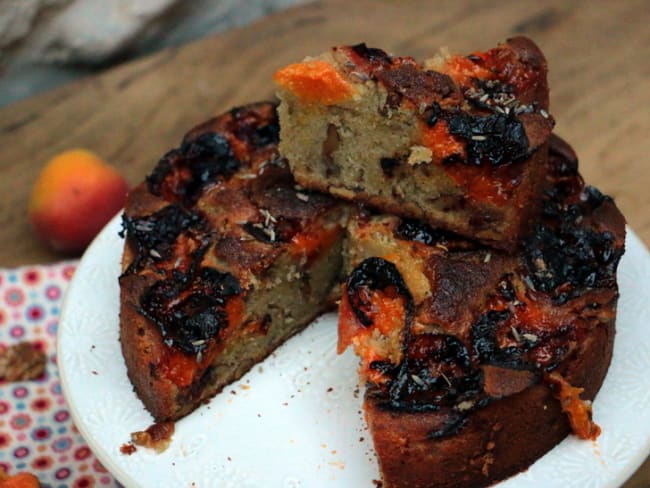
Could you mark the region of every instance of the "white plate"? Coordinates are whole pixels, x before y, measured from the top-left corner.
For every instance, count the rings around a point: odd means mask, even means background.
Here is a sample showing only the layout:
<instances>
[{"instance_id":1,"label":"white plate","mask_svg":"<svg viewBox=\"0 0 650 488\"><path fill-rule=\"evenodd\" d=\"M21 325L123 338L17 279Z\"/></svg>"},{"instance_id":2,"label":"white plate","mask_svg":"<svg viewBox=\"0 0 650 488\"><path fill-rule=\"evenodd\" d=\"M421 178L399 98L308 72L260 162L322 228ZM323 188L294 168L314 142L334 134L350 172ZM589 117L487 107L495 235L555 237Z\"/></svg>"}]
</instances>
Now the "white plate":
<instances>
[{"instance_id":1,"label":"white plate","mask_svg":"<svg viewBox=\"0 0 650 488\"><path fill-rule=\"evenodd\" d=\"M171 447L160 455L141 448L131 456L120 454L120 446L129 440L131 432L147 428L153 420L131 389L118 342L118 277L122 242L117 235L120 225L116 217L89 248L77 269L66 298L59 327L58 361L63 389L76 425L97 456L118 480L129 487L216 487L223 488L370 487L379 476L373 448L360 411L362 395L357 386L357 361L351 352L336 356L336 322L334 314L322 317L245 376L188 417L178 422ZM650 321L650 256L641 241L628 229L627 250L619 268L620 300L614 356L610 371L594 405L594 418L603 431L596 443L569 437L525 472L498 485L502 488L530 487L549 488L599 488L620 486L638 467L650 452L650 335L646 326Z\"/></svg>"}]
</instances>

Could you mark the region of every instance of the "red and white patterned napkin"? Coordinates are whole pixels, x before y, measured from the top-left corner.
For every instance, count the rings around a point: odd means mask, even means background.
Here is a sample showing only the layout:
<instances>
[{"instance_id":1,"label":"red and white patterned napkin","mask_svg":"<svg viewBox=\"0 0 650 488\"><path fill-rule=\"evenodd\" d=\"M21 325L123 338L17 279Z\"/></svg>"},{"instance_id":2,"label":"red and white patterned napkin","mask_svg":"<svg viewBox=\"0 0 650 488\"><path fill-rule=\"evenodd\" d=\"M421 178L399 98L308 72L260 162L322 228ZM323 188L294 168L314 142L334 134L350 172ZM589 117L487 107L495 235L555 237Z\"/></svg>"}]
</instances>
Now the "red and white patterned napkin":
<instances>
[{"instance_id":1,"label":"red and white patterned napkin","mask_svg":"<svg viewBox=\"0 0 650 488\"><path fill-rule=\"evenodd\" d=\"M0 347L6 347L26 340L47 354L48 360L44 376L34 381L17 382L13 383L0 382L0 466L10 475L20 471L28 471L36 474L44 488L67 488L116 487L120 486L94 456L72 422L62 394L56 362L56 336L62 298L76 267L76 261L44 266L31 266L13 269L0 269Z\"/></svg>"}]
</instances>

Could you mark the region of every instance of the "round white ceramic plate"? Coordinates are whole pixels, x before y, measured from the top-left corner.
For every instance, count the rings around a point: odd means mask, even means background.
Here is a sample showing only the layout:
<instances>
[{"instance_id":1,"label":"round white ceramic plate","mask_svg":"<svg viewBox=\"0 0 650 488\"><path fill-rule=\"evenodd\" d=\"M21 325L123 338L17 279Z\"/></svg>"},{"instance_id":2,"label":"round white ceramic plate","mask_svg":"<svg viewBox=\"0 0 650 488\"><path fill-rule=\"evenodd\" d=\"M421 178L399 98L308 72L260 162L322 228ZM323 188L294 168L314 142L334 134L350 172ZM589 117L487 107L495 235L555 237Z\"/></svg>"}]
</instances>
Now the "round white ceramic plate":
<instances>
[{"instance_id":1,"label":"round white ceramic plate","mask_svg":"<svg viewBox=\"0 0 650 488\"><path fill-rule=\"evenodd\" d=\"M97 456L118 480L129 487L270 488L369 487L379 478L375 456L360 410L362 394L357 384L357 360L351 352L336 356L336 316L324 315L242 378L195 412L178 422L171 446L160 455L143 448L131 455L120 454L120 446L130 440L130 433L148 427L153 420L134 393L127 376L118 341L118 282L122 242L117 234L120 226L118 217L109 224L84 255L68 291L59 327L58 361L63 389L76 425ZM499 488L596 488L620 486L650 454L650 338L646 324L650 323L650 255L639 239L629 231L626 253L620 265L619 280L621 293L614 356L608 376L594 404L594 418L603 430L596 443L569 437L525 472L500 484Z\"/></svg>"}]
</instances>

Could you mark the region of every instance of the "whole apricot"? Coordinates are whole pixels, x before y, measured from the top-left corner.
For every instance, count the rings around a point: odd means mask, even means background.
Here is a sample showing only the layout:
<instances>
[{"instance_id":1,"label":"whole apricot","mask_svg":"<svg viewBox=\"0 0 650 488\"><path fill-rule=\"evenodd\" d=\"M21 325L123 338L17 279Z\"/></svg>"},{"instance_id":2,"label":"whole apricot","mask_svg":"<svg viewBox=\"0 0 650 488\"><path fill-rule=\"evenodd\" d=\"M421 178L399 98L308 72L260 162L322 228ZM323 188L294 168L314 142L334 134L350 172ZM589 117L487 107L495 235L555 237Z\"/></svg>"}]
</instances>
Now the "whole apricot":
<instances>
[{"instance_id":1,"label":"whole apricot","mask_svg":"<svg viewBox=\"0 0 650 488\"><path fill-rule=\"evenodd\" d=\"M38 479L35 475L26 472L22 472L12 476L0 478L0 488L40 488L40 483Z\"/></svg>"},{"instance_id":2,"label":"whole apricot","mask_svg":"<svg viewBox=\"0 0 650 488\"><path fill-rule=\"evenodd\" d=\"M77 253L84 250L97 234L124 205L128 189L128 184L122 175L96 155L84 149L72 149L59 154L49 161L35 181L29 202L28 213L30 222L35 233L47 246L56 251L68 253Z\"/></svg>"}]
</instances>

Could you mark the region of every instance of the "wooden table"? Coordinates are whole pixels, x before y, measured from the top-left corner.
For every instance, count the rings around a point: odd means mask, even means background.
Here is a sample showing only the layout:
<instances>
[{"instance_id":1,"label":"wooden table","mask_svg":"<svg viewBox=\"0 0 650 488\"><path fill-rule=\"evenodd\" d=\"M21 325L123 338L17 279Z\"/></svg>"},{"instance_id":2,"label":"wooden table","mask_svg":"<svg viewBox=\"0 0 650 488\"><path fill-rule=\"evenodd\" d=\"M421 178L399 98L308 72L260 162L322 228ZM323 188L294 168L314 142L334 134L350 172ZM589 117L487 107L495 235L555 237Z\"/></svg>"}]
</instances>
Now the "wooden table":
<instances>
[{"instance_id":1,"label":"wooden table","mask_svg":"<svg viewBox=\"0 0 650 488\"><path fill-rule=\"evenodd\" d=\"M120 169L133 185L142 179L163 153L177 144L187 128L232 106L271 97L274 91L270 75L280 66L337 44L363 42L397 53L423 59L442 45L460 53L486 48L519 32L531 36L544 51L550 64L551 110L557 122L556 130L572 144L581 158L581 170L587 181L614 197L633 228L647 244L650 240L650 165L647 160L650 149L650 9L647 0L612 2L607 0L566 2L559 0L541 2L461 0L423 1L321 1L270 16L256 24L120 66L104 73L0 109L0 267L56 261L64 257L45 250L32 236L25 217L29 190L40 168L51 155L75 145L94 150ZM648 460L624 488L647 488L650 484L650 464Z\"/></svg>"}]
</instances>

